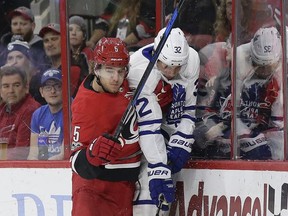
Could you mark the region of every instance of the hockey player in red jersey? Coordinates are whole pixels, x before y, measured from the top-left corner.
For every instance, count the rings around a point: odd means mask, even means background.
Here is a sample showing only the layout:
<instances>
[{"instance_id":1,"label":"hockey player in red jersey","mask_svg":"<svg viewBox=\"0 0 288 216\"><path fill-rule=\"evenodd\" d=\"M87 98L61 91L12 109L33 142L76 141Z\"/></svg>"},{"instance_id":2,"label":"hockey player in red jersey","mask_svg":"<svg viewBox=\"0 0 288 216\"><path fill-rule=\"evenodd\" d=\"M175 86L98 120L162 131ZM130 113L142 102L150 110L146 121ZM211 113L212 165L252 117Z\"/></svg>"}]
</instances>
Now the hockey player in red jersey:
<instances>
[{"instance_id":1,"label":"hockey player in red jersey","mask_svg":"<svg viewBox=\"0 0 288 216\"><path fill-rule=\"evenodd\" d=\"M72 105L72 130L73 136L72 145L73 153L71 157L71 164L73 172L72 181L72 216L113 216L117 215L122 216L128 216L132 215L132 202L135 189L135 183L138 178L140 163L141 151L138 142L139 138L135 112L130 114L128 119L124 124L124 128L118 140L111 136L116 128L128 104L130 95L128 85L126 78L128 71L129 55L125 45L120 39L114 38L102 38L95 47L94 54L95 67L93 73L88 75L81 85Z\"/></svg>"}]
</instances>

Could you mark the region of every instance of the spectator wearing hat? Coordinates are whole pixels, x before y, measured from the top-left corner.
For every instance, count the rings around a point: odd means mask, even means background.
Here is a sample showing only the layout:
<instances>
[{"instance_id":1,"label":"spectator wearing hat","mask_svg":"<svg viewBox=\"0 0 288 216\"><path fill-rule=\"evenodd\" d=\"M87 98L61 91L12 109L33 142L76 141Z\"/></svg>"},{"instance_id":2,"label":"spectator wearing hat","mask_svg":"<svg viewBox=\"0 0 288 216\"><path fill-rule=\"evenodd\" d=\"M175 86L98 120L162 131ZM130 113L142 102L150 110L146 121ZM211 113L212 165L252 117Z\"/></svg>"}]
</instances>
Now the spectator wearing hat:
<instances>
[{"instance_id":1,"label":"spectator wearing hat","mask_svg":"<svg viewBox=\"0 0 288 216\"><path fill-rule=\"evenodd\" d=\"M30 48L27 42L17 40L8 44L7 49L7 53L5 65L2 67L9 66L14 66L20 68L21 68L26 72L28 84L30 82L31 78L36 72L34 67L30 60Z\"/></svg>"},{"instance_id":2,"label":"spectator wearing hat","mask_svg":"<svg viewBox=\"0 0 288 216\"><path fill-rule=\"evenodd\" d=\"M0 69L0 94L3 101L0 107L0 138L6 140L8 144L7 159L10 160L26 160L29 152L30 140L30 125L32 114L40 105L32 98L28 92L28 88L27 77L25 72L19 68L12 66L8 66Z\"/></svg>"},{"instance_id":3,"label":"spectator wearing hat","mask_svg":"<svg viewBox=\"0 0 288 216\"><path fill-rule=\"evenodd\" d=\"M34 65L31 60L31 50L27 42L21 41L16 40L16 41L9 43L7 47L6 56L6 61L4 66L1 67L12 66L14 66L18 68L20 68L26 72L28 85L29 85L29 92L33 98L41 104L46 104L46 102L42 97L39 91L40 84L41 74L37 68Z\"/></svg>"},{"instance_id":4,"label":"spectator wearing hat","mask_svg":"<svg viewBox=\"0 0 288 216\"><path fill-rule=\"evenodd\" d=\"M40 92L43 98L46 100L47 104L40 107L33 113L31 123L30 150L28 160L60 160L64 159L63 132L63 122L62 99L62 75L60 70L56 69L47 69L43 74L41 79L41 83ZM38 146L39 142L38 143L39 133L45 134L47 143L46 144L46 151L42 151L41 146Z\"/></svg>"},{"instance_id":5,"label":"spectator wearing hat","mask_svg":"<svg viewBox=\"0 0 288 216\"><path fill-rule=\"evenodd\" d=\"M60 25L56 23L50 23L42 28L39 32L39 36L42 37L43 41L44 49L46 54L50 60L51 65L50 66L50 67L55 68L59 68L61 65L61 44L60 29Z\"/></svg>"},{"instance_id":6,"label":"spectator wearing hat","mask_svg":"<svg viewBox=\"0 0 288 216\"><path fill-rule=\"evenodd\" d=\"M70 43L71 55L72 64L75 65L79 65L80 68L87 71L85 74L88 74L92 67L93 57L93 50L89 47L86 46L87 31L87 27L85 21L82 17L78 16L71 16L69 20L69 39Z\"/></svg>"},{"instance_id":7,"label":"spectator wearing hat","mask_svg":"<svg viewBox=\"0 0 288 216\"><path fill-rule=\"evenodd\" d=\"M51 68L57 69L61 70L61 46L60 29L60 25L56 23L50 23L42 28L39 33L39 35L43 38L44 48L46 55L50 58L51 62ZM70 76L71 94L74 98L77 92L78 88L85 77L88 73L87 66L86 69L74 64L72 60L71 59Z\"/></svg>"},{"instance_id":8,"label":"spectator wearing hat","mask_svg":"<svg viewBox=\"0 0 288 216\"><path fill-rule=\"evenodd\" d=\"M0 31L0 38L5 34L11 31L10 27L9 16L8 18L9 13L20 6L26 6L24 7L30 8L30 4L31 0L0 0L0 6L1 4L0 11L0 24L1 28Z\"/></svg>"},{"instance_id":9,"label":"spectator wearing hat","mask_svg":"<svg viewBox=\"0 0 288 216\"><path fill-rule=\"evenodd\" d=\"M37 69L42 71L46 69L48 64L49 64L48 59L45 54L43 47L43 41L38 35L34 34L35 25L35 21L34 16L32 12L28 7L21 6L9 13L8 17L10 18L11 28L11 32L6 34L1 37L1 42L2 48L6 48L7 45L15 40L21 40L25 41L29 44L30 48L30 52L31 60Z\"/></svg>"}]
</instances>

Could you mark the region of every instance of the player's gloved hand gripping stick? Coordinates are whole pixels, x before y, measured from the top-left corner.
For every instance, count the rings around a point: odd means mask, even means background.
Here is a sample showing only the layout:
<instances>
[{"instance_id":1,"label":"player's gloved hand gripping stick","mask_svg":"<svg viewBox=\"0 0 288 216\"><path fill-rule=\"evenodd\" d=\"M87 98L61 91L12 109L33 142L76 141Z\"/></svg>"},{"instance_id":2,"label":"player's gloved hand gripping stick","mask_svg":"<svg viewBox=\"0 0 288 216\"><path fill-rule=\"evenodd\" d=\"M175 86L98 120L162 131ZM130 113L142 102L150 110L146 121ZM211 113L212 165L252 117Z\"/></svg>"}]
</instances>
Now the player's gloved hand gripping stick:
<instances>
[{"instance_id":1,"label":"player's gloved hand gripping stick","mask_svg":"<svg viewBox=\"0 0 288 216\"><path fill-rule=\"evenodd\" d=\"M117 139L108 134L102 134L104 135L100 136L91 143L87 149L86 153L88 161L93 165L95 166L99 166L104 165L111 162L115 160L121 152L122 147L121 142ZM123 145L124 141L124 139L122 143Z\"/></svg>"}]
</instances>

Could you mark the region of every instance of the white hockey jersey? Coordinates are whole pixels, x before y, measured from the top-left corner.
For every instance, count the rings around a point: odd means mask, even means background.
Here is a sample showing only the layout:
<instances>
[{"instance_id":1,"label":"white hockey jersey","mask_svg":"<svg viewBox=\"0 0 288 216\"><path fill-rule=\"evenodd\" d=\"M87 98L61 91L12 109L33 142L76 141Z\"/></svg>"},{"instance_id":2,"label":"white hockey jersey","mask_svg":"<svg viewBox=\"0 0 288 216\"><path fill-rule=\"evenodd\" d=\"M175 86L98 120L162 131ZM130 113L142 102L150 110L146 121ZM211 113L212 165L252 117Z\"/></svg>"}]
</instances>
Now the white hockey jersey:
<instances>
[{"instance_id":1,"label":"white hockey jersey","mask_svg":"<svg viewBox=\"0 0 288 216\"><path fill-rule=\"evenodd\" d=\"M180 132L191 136L195 126L195 113L196 97L198 77L199 77L200 62L198 54L194 49L189 48L189 59L187 65L182 66L178 75L172 80L167 80L157 68L156 63L154 66L143 88L137 101L136 109L138 113L139 121L140 144L144 154L148 162L153 164L162 162L166 165L167 161L165 138L168 142L170 135L176 132ZM153 44L149 44L131 55L130 62L130 68L128 76L128 81L131 88L137 88L138 84L142 77L149 62L147 57L147 52L153 48ZM160 79L171 85L173 92L173 101L169 111L163 114L154 91ZM168 136L163 136L163 131Z\"/></svg>"}]
</instances>

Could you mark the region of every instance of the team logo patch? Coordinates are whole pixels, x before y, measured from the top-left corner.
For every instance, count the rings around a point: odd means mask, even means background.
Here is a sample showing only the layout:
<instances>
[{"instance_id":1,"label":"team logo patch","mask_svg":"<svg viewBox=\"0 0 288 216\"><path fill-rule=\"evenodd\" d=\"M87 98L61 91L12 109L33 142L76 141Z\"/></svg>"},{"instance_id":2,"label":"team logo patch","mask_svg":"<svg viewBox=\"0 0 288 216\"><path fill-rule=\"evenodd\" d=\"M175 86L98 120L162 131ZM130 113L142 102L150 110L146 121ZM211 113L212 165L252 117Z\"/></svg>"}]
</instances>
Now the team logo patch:
<instances>
[{"instance_id":1,"label":"team logo patch","mask_svg":"<svg viewBox=\"0 0 288 216\"><path fill-rule=\"evenodd\" d=\"M186 97L186 93L185 89L182 85L178 84L174 84L172 88L173 96L173 101L169 110L166 117L168 124L179 124L183 113L184 113L185 101Z\"/></svg>"}]
</instances>

